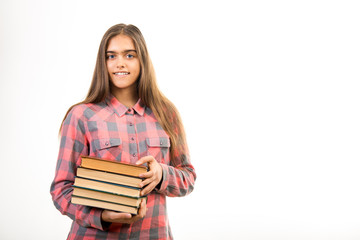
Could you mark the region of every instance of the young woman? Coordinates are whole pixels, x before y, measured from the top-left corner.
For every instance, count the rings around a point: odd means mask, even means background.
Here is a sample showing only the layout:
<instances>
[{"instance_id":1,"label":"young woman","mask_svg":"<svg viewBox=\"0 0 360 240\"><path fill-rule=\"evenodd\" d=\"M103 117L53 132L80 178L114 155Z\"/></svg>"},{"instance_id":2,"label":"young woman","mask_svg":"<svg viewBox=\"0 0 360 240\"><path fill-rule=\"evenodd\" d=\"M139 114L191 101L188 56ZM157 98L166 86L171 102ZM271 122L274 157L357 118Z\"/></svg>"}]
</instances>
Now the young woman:
<instances>
[{"instance_id":1,"label":"young woman","mask_svg":"<svg viewBox=\"0 0 360 240\"><path fill-rule=\"evenodd\" d=\"M149 56L144 38L138 28L132 25L119 24L110 28L104 35L99 48L95 70L90 88L85 100L71 107L65 116L61 129L61 140L55 176L51 186L51 195L57 209L62 213L70 217L73 221L68 239L172 239L166 208L166 196L177 197L187 195L192 191L196 177L194 169L190 161L183 127L179 114L174 106L159 90L157 86L153 67ZM139 164L146 164L150 167L148 172L140 176L144 179L141 184L143 188L141 195L147 195L147 201L142 201L137 215L133 216L129 214L74 204L71 203L72 187L81 155L87 155L126 163Z\"/></svg>"}]
</instances>

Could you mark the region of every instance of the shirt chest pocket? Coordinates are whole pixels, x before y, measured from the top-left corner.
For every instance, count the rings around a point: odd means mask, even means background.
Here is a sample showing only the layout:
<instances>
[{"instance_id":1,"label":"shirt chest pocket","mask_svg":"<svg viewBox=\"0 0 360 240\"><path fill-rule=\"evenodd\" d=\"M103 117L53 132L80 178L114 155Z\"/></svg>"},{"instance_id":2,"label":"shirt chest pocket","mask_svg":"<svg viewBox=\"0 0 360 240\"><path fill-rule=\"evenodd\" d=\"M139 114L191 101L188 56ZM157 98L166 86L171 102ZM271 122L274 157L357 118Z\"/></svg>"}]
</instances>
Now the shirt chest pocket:
<instances>
[{"instance_id":1,"label":"shirt chest pocket","mask_svg":"<svg viewBox=\"0 0 360 240\"><path fill-rule=\"evenodd\" d=\"M116 160L121 161L122 149L122 142L121 138L100 138L98 139L94 139L91 144L92 145L91 147L92 151L91 155L93 155L100 158L112 160Z\"/></svg>"},{"instance_id":2,"label":"shirt chest pocket","mask_svg":"<svg viewBox=\"0 0 360 240\"><path fill-rule=\"evenodd\" d=\"M147 152L147 154L153 156L158 162L167 164L170 162L169 161L170 141L168 137L159 137L155 138L146 138Z\"/></svg>"}]
</instances>

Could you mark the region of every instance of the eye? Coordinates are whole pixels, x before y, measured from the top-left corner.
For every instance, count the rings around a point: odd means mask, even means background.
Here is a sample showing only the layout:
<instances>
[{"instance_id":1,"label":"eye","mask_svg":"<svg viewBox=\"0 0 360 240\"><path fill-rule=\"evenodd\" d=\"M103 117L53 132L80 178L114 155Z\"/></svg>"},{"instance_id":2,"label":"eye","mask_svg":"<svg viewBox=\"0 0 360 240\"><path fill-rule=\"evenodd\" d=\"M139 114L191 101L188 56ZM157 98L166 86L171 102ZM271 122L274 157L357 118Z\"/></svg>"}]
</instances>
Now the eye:
<instances>
[{"instance_id":1,"label":"eye","mask_svg":"<svg viewBox=\"0 0 360 240\"><path fill-rule=\"evenodd\" d=\"M127 54L126 57L129 58L134 58L134 55L132 54Z\"/></svg>"},{"instance_id":2,"label":"eye","mask_svg":"<svg viewBox=\"0 0 360 240\"><path fill-rule=\"evenodd\" d=\"M106 58L109 59L114 59L115 57L115 55L113 54L109 54L111 55L107 55Z\"/></svg>"}]
</instances>

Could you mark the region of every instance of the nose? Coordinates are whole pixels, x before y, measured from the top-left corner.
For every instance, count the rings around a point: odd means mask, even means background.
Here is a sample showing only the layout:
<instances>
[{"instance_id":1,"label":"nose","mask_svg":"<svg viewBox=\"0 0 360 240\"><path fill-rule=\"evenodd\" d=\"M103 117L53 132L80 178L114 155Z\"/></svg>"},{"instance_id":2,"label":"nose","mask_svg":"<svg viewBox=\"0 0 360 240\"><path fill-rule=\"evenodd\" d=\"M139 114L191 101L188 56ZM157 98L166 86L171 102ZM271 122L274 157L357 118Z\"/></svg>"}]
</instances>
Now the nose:
<instances>
[{"instance_id":1,"label":"nose","mask_svg":"<svg viewBox=\"0 0 360 240\"><path fill-rule=\"evenodd\" d=\"M120 56L117 60L116 65L117 68L121 69L125 67L125 62Z\"/></svg>"}]
</instances>

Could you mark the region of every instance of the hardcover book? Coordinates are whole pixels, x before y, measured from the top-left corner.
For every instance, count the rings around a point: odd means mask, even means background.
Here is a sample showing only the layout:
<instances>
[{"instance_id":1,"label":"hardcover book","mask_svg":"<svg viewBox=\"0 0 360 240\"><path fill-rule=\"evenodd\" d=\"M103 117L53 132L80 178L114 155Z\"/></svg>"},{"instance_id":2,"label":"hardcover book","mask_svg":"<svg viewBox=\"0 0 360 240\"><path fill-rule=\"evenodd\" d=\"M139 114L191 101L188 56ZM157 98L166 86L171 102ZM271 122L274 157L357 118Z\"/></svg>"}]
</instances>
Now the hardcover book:
<instances>
[{"instance_id":1,"label":"hardcover book","mask_svg":"<svg viewBox=\"0 0 360 240\"><path fill-rule=\"evenodd\" d=\"M120 174L137 177L142 173L143 173L147 172L147 167L143 166L140 166L132 164L128 164L101 159L93 157L83 156L82 155L81 167L99 170L109 172Z\"/></svg>"},{"instance_id":2,"label":"hardcover book","mask_svg":"<svg viewBox=\"0 0 360 240\"><path fill-rule=\"evenodd\" d=\"M137 214L142 197L140 197L141 188L139 187L142 180L139 175L148 171L147 167L130 164L121 163L87 156L81 156L81 165L78 167L73 187L71 202L75 204L101 208L116 211L125 212L133 214Z\"/></svg>"},{"instance_id":3,"label":"hardcover book","mask_svg":"<svg viewBox=\"0 0 360 240\"><path fill-rule=\"evenodd\" d=\"M77 176L80 177L91 179L100 180L113 183L121 184L139 188L142 180L141 178L128 176L120 174L111 173L111 172L102 171L91 169L79 167L77 170Z\"/></svg>"},{"instance_id":4,"label":"hardcover book","mask_svg":"<svg viewBox=\"0 0 360 240\"><path fill-rule=\"evenodd\" d=\"M73 196L83 197L110 202L126 205L135 207L139 207L141 200L141 198L133 197L125 195L115 194L104 191L97 190L86 188L76 186L72 186L74 187L73 194Z\"/></svg>"},{"instance_id":5,"label":"hardcover book","mask_svg":"<svg viewBox=\"0 0 360 240\"><path fill-rule=\"evenodd\" d=\"M86 188L96 190L103 191L111 193L120 195L124 195L134 197L140 197L140 188L137 188L129 186L112 183L106 182L105 181L89 179L80 177L76 177L74 182L74 186Z\"/></svg>"},{"instance_id":6,"label":"hardcover book","mask_svg":"<svg viewBox=\"0 0 360 240\"><path fill-rule=\"evenodd\" d=\"M89 198L74 196L72 196L72 200L71 200L73 204L77 204L100 208L114 211L125 212L133 214L137 214L138 212L138 208L134 207L126 206L125 205L108 202L98 200Z\"/></svg>"}]
</instances>

